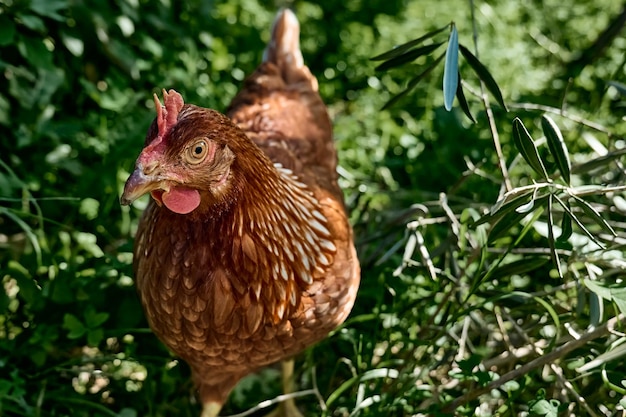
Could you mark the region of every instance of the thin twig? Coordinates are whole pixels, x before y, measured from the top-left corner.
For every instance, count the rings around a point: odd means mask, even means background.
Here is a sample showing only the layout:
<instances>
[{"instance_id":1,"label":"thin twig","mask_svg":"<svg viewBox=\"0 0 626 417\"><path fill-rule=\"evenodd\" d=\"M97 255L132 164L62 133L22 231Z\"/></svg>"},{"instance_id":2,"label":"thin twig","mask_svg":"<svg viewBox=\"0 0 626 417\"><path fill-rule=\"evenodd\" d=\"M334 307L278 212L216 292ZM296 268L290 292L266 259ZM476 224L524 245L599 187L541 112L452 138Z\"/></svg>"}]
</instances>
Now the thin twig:
<instances>
[{"instance_id":1,"label":"thin twig","mask_svg":"<svg viewBox=\"0 0 626 417\"><path fill-rule=\"evenodd\" d=\"M503 177L505 189L508 193L512 188L512 184L511 182L500 142L499 135L492 109L490 105L483 81L479 77L479 82L481 90L481 98L486 111L486 114L489 125L500 167ZM474 54L478 59L478 32L476 24L474 0L469 0L470 4L473 33L474 50Z\"/></svg>"},{"instance_id":2,"label":"thin twig","mask_svg":"<svg viewBox=\"0 0 626 417\"><path fill-rule=\"evenodd\" d=\"M464 359L466 347L466 343L468 340L468 334L469 326L471 322L471 319L469 315L467 315L464 320L460 339L459 340L459 350L455 358L455 362L459 362Z\"/></svg>"},{"instance_id":3,"label":"thin twig","mask_svg":"<svg viewBox=\"0 0 626 417\"><path fill-rule=\"evenodd\" d=\"M501 308L497 306L494 309L494 314L504 342L509 352L512 353L514 352L514 348L504 324L501 314Z\"/></svg>"},{"instance_id":4,"label":"thin twig","mask_svg":"<svg viewBox=\"0 0 626 417\"><path fill-rule=\"evenodd\" d=\"M580 197L592 195L602 195L611 192L619 192L626 191L626 185L612 186L603 187L579 188L579 189L555 183L547 183L544 182L540 183L536 183L518 187L504 194L499 201L504 201L511 196L516 196L526 191L533 190L538 190L544 188L551 188L565 192L570 195Z\"/></svg>"},{"instance_id":5,"label":"thin twig","mask_svg":"<svg viewBox=\"0 0 626 417\"><path fill-rule=\"evenodd\" d=\"M224 417L245 417L251 415L260 410L271 406L278 403L283 402L289 399L297 398L306 396L311 395L317 395L315 388L306 390L295 392L287 394L282 394L270 400L266 400L261 402L255 406L244 412L236 414L229 415Z\"/></svg>"},{"instance_id":6,"label":"thin twig","mask_svg":"<svg viewBox=\"0 0 626 417\"><path fill-rule=\"evenodd\" d=\"M613 133L602 125L596 123L576 115L572 114L567 111L560 108L534 103L511 103L508 107L525 110L537 110L559 115L574 122L611 136L613 136Z\"/></svg>"},{"instance_id":7,"label":"thin twig","mask_svg":"<svg viewBox=\"0 0 626 417\"><path fill-rule=\"evenodd\" d=\"M453 412L460 406L469 402L494 389L496 389L505 383L523 376L533 370L541 367L565 356L576 349L583 346L589 342L596 339L610 334L612 328L621 323L626 324L625 316L621 314L612 318L602 325L593 330L586 332L578 339L570 341L548 353L525 364L503 375L498 379L491 382L487 385L483 387L475 389L449 403L443 410L445 412Z\"/></svg>"},{"instance_id":8,"label":"thin twig","mask_svg":"<svg viewBox=\"0 0 626 417\"><path fill-rule=\"evenodd\" d=\"M318 400L320 407L323 412L327 412L327 408L326 403L319 390L317 383L316 371L316 367L314 365L311 369L311 372L313 389Z\"/></svg>"}]
</instances>

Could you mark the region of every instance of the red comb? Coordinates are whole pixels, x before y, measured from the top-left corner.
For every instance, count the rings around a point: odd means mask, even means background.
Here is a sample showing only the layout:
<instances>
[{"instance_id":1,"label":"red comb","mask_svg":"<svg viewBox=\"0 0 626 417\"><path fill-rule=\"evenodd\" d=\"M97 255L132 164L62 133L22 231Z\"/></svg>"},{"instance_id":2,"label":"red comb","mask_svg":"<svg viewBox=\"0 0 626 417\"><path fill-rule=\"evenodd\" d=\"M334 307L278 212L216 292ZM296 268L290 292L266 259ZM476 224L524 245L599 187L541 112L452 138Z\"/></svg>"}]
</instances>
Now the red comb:
<instances>
[{"instance_id":1,"label":"red comb","mask_svg":"<svg viewBox=\"0 0 626 417\"><path fill-rule=\"evenodd\" d=\"M176 123L178 115L184 104L184 101L182 97L179 93L172 89L167 92L164 88L162 91L164 103L164 107L160 102L158 96L154 93L154 101L157 112L158 136L164 138L169 131Z\"/></svg>"},{"instance_id":2,"label":"red comb","mask_svg":"<svg viewBox=\"0 0 626 417\"><path fill-rule=\"evenodd\" d=\"M154 99L157 115L158 134L144 149L138 157L137 163L146 166L153 160L162 156L167 146L166 138L168 133L177 122L178 116L184 104L182 96L173 89L168 92L163 89L164 106L160 102L158 96L154 93Z\"/></svg>"}]
</instances>

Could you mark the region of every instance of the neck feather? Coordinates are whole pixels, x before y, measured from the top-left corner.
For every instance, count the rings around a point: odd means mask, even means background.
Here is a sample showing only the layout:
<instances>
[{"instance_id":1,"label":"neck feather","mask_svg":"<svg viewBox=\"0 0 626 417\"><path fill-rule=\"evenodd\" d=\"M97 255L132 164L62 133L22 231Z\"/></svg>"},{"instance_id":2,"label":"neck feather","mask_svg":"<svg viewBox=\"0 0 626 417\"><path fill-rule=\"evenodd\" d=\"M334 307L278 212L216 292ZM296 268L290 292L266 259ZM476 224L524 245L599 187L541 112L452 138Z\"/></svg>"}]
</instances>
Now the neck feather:
<instances>
[{"instance_id":1,"label":"neck feather","mask_svg":"<svg viewBox=\"0 0 626 417\"><path fill-rule=\"evenodd\" d=\"M232 222L223 225L222 236L232 236L232 269L236 272L231 280L232 287L241 294L248 292L254 299L262 300L275 322L280 321L298 306L300 293L316 279L324 275L328 267L332 264L336 248L324 215L317 200L309 188L290 171L278 164L274 165L266 164L267 170L249 173L255 178L247 178L239 200L232 208Z\"/></svg>"}]
</instances>

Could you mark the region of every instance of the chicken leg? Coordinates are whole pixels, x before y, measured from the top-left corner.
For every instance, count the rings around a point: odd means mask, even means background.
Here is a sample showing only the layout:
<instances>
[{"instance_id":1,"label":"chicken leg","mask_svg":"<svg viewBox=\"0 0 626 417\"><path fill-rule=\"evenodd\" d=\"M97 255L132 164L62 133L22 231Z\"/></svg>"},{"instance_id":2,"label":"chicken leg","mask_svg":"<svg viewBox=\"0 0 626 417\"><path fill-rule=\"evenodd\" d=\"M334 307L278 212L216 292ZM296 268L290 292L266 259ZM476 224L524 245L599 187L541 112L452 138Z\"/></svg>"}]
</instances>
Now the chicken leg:
<instances>
[{"instance_id":1,"label":"chicken leg","mask_svg":"<svg viewBox=\"0 0 626 417\"><path fill-rule=\"evenodd\" d=\"M218 403L214 402L208 402L203 405L203 411L202 409L201 417L218 417L220 411L222 407L222 405Z\"/></svg>"},{"instance_id":2,"label":"chicken leg","mask_svg":"<svg viewBox=\"0 0 626 417\"><path fill-rule=\"evenodd\" d=\"M290 394L295 392L294 371L294 359L289 359L281 362L281 374L283 394ZM297 407L294 398L288 398L288 399L279 403L278 407L267 415L266 417L304 417ZM217 402L206 402L203 406L201 417L218 417L222 405Z\"/></svg>"},{"instance_id":3,"label":"chicken leg","mask_svg":"<svg viewBox=\"0 0 626 417\"><path fill-rule=\"evenodd\" d=\"M282 374L282 382L283 394L290 394L295 392L294 371L294 361L293 358L281 362ZM294 398L291 397L286 400L279 403L278 407L265 417L304 417L297 407Z\"/></svg>"}]
</instances>

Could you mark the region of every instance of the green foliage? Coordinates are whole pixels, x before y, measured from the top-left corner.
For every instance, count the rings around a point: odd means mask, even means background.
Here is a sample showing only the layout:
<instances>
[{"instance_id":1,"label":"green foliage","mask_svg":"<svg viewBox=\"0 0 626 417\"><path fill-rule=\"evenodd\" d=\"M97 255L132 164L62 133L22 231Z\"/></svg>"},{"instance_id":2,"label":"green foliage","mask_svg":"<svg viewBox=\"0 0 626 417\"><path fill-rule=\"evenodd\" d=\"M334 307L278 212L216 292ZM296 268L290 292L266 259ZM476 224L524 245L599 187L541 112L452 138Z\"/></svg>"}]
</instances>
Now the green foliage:
<instances>
[{"instance_id":1,"label":"green foliage","mask_svg":"<svg viewBox=\"0 0 626 417\"><path fill-rule=\"evenodd\" d=\"M335 137L340 156L340 176L354 224L363 275L358 301L347 323L301 357L300 387L318 393L298 399L306 415L562 415L618 415L626 406L623 374L626 345L618 314L626 314L624 239L625 188L624 41L615 35L621 4L608 0L564 2L410 2L385 0L366 2L296 1L292 4L302 25L302 48L335 123ZM0 416L196 416L199 411L186 365L170 355L149 330L132 283L132 241L142 203L133 208L119 207L119 194L153 117L151 94L163 88L177 88L189 102L224 110L246 75L258 65L276 7L254 0L172 2L145 0L92 1L0 0L0 105ZM233 394L224 414L243 411L279 394L279 377L272 367L245 379ZM586 344L567 351L573 341L587 337ZM513 373L523 365L532 365L525 374Z\"/></svg>"}]
</instances>

